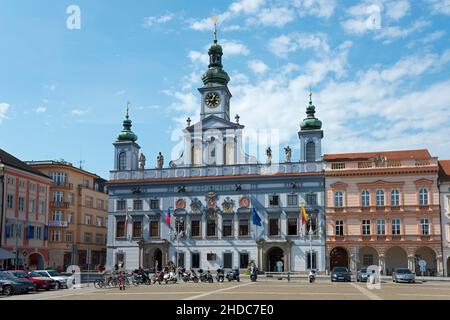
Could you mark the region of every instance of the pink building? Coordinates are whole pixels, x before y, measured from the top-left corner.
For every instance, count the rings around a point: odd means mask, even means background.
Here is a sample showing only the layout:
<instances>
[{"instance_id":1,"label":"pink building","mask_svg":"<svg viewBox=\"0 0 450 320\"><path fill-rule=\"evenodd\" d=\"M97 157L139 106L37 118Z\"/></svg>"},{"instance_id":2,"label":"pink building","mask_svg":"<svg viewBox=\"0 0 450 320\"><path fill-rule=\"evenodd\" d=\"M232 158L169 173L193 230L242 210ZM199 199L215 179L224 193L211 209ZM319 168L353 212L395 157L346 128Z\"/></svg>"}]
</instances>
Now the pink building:
<instances>
[{"instance_id":1,"label":"pink building","mask_svg":"<svg viewBox=\"0 0 450 320\"><path fill-rule=\"evenodd\" d=\"M0 204L0 237L1 251L4 255L4 259L0 259L0 264L5 268L16 267L16 260L18 260L17 268L27 267L31 269L46 268L48 263L48 221L49 191L51 179L39 171L34 169L8 153L0 149L0 195L2 200ZM7 251L9 252L12 259L8 259Z\"/></svg>"},{"instance_id":2,"label":"pink building","mask_svg":"<svg viewBox=\"0 0 450 320\"><path fill-rule=\"evenodd\" d=\"M421 275L418 263L421 259L427 261L425 275L442 275L443 271L440 212L439 206L438 173L439 169L437 158L431 156L427 150L412 150L385 152L339 154L325 154L327 240L328 264L330 269L336 266L345 266L355 271L363 266L376 265L380 266L385 274L390 274L394 268L407 267Z\"/></svg>"}]
</instances>

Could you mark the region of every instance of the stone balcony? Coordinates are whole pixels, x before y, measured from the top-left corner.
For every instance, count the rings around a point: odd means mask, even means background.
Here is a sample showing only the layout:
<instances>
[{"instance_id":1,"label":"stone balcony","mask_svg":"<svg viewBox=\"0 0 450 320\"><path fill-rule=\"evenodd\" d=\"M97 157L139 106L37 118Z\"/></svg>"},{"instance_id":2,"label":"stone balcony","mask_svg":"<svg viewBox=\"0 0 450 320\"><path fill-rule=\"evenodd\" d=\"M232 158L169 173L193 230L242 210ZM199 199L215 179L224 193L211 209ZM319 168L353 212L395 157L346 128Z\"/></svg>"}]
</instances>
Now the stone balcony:
<instances>
[{"instance_id":1,"label":"stone balcony","mask_svg":"<svg viewBox=\"0 0 450 320\"><path fill-rule=\"evenodd\" d=\"M176 179L202 177L240 176L251 175L265 175L288 174L311 173L322 173L323 169L323 162L293 162L289 163L257 164L228 165L218 166L181 167L157 169L150 169L123 171L110 171L110 181L119 180L130 180L153 179Z\"/></svg>"}]
</instances>

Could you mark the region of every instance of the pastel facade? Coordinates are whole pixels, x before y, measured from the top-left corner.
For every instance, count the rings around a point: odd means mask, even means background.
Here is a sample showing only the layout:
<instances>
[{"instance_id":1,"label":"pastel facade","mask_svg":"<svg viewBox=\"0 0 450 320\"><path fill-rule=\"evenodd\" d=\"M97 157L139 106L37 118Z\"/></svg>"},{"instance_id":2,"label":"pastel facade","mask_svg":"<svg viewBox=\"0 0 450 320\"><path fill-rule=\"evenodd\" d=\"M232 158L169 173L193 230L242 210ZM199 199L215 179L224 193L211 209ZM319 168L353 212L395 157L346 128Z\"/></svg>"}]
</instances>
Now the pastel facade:
<instances>
[{"instance_id":1,"label":"pastel facade","mask_svg":"<svg viewBox=\"0 0 450 320\"><path fill-rule=\"evenodd\" d=\"M444 161L439 161L440 172L439 173L439 189L440 193L441 213L442 237L443 255L443 259L444 275L445 275L450 277L450 163L449 159Z\"/></svg>"},{"instance_id":2,"label":"pastel facade","mask_svg":"<svg viewBox=\"0 0 450 320\"><path fill-rule=\"evenodd\" d=\"M109 191L108 268L123 262L128 270L139 267L150 268L160 268L170 260L188 268L200 268L214 270L220 266L227 268L246 268L254 260L262 271L273 271L277 262L283 261L283 271L304 271L312 267L325 271L324 200L324 190L323 163L321 153L321 141L323 134L320 121L314 117L315 109L311 101L307 109L307 118L303 121L299 133L300 159L291 160L289 154L285 162L273 163L270 156L261 161L244 152L242 134L244 127L236 116L234 123L230 119L230 106L231 94L227 86L230 79L222 67L222 49L216 40L209 50L210 60L209 68L203 76L204 87L199 89L201 97L200 121L194 124L188 119L186 127L183 131L184 150L180 158L169 161L169 166L164 166L159 156L156 168L148 168L137 144L137 137L131 130L131 121L127 113L122 130L115 143L114 169L110 172ZM311 242L302 232L300 217L300 205L303 201L311 219ZM254 225L252 217L254 208L261 219L261 227ZM171 216L170 224L165 223L168 210ZM126 228L126 211L129 217Z\"/></svg>"},{"instance_id":3,"label":"pastel facade","mask_svg":"<svg viewBox=\"0 0 450 320\"><path fill-rule=\"evenodd\" d=\"M369 153L335 154L325 155L327 238L328 267L347 266L355 271L363 266L378 265L385 274L390 274L395 267L407 267L421 275L417 261L424 259L427 263L425 275L443 275L443 261L438 183L438 165L437 158L431 156L427 150L402 151Z\"/></svg>"},{"instance_id":4,"label":"pastel facade","mask_svg":"<svg viewBox=\"0 0 450 320\"><path fill-rule=\"evenodd\" d=\"M14 259L11 259L2 261L3 267L15 267L22 268L27 267L31 269L44 268L48 267L49 255L47 248L48 240L48 231L47 227L48 221L50 187L51 179L47 176L4 151L0 149L0 162L1 192L2 202L0 220L0 232L1 248L8 251L14 255ZM18 262L16 265L16 258Z\"/></svg>"},{"instance_id":5,"label":"pastel facade","mask_svg":"<svg viewBox=\"0 0 450 320\"><path fill-rule=\"evenodd\" d=\"M67 162L61 161L34 161L28 163L34 168L44 173L52 178L50 193L50 202L48 214L49 232L49 240L48 245L50 266L65 270L69 265L78 265L83 270L94 269L97 264L106 264L107 213L108 197L104 188L105 180L94 174L78 168Z\"/></svg>"}]
</instances>

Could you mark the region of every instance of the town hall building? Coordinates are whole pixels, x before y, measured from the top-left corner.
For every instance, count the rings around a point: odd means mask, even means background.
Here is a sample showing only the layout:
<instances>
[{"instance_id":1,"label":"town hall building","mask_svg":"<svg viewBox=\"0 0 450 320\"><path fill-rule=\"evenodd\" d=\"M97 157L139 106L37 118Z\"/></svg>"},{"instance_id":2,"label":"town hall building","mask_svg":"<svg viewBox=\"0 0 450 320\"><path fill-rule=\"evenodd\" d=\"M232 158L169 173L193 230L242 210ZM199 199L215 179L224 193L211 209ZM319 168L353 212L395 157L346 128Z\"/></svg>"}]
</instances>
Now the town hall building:
<instances>
[{"instance_id":1,"label":"town hall building","mask_svg":"<svg viewBox=\"0 0 450 320\"><path fill-rule=\"evenodd\" d=\"M256 263L261 271L275 271L278 265L284 271L306 271L312 267L322 272L326 269L324 199L325 182L321 146L323 134L321 121L315 117L315 108L311 99L306 110L307 116L301 123L298 135L300 150L300 159L291 159L291 148L285 147L285 161L272 162L272 151L269 145L264 160L245 153L243 146L243 125L239 123L239 116L231 120L231 93L228 86L230 78L223 68L222 61L223 50L216 37L208 52L210 59L208 69L202 77L204 86L199 89L201 98L199 123L193 123L188 119L183 133L184 149L180 157L165 164L163 155L159 152L157 168L149 168L137 142L137 135L131 130L132 122L127 111L123 127L114 144L114 165L108 185L109 207L107 253L107 268L123 263L126 269L142 268L159 269L171 261L188 269L247 268L252 261ZM303 204L309 218L303 226L301 214ZM255 216L260 218L260 226L255 223Z\"/></svg>"}]
</instances>

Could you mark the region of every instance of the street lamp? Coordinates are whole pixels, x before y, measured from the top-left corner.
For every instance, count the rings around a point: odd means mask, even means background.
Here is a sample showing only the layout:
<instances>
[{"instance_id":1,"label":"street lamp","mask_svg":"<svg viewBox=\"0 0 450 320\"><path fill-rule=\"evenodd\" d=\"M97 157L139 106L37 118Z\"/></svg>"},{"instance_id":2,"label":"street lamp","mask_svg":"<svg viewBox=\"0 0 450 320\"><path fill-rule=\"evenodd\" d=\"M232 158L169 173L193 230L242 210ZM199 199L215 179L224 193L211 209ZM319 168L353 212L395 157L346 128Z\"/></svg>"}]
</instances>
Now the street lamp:
<instances>
[{"instance_id":1,"label":"street lamp","mask_svg":"<svg viewBox=\"0 0 450 320\"><path fill-rule=\"evenodd\" d=\"M172 241L176 239L177 241L176 260L176 265L178 268L179 260L179 245L180 233L181 223L182 225L184 221L183 217L175 217L176 232L172 232L171 237Z\"/></svg>"}]
</instances>

